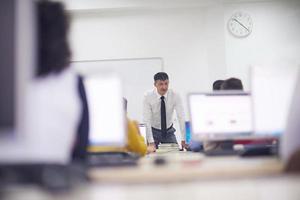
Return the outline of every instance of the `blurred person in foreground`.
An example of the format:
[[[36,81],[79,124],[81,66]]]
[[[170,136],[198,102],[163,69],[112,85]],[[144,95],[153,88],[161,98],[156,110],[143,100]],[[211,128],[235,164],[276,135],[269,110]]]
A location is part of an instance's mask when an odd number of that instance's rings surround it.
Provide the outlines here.
[[[32,142],[39,148],[33,150],[31,153],[36,155],[41,160],[64,164],[71,162],[71,156],[78,131],[82,123],[80,118],[82,110],[83,100],[79,91],[80,81],[74,71],[70,66],[71,51],[68,42],[68,37],[69,21],[62,4],[58,2],[44,1],[36,1],[37,13],[37,36],[38,40],[37,61],[37,65],[34,78],[29,86],[28,104],[28,108],[26,120],[27,131],[35,137],[30,137],[36,141]],[[85,133],[79,133],[87,138],[88,131],[85,129]],[[75,156],[80,157],[80,153]]]

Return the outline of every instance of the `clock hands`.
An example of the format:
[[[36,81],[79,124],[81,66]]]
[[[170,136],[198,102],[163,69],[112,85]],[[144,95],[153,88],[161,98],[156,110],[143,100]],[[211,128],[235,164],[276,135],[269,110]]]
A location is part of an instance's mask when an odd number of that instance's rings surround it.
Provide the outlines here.
[[[242,23],[237,20],[238,19],[233,18],[234,22],[235,21],[243,27],[249,32],[250,32],[248,28],[243,25]]]

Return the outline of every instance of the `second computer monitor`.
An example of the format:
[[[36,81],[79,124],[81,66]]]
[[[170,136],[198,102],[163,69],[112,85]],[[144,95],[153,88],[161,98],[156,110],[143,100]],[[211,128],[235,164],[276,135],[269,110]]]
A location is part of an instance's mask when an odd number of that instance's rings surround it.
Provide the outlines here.
[[[248,93],[240,92],[215,92],[213,93],[200,93],[190,94],[188,98],[190,113],[192,136],[192,140],[222,140],[239,138],[244,137],[249,137],[253,134],[253,130],[252,107],[251,97]]]
[[[84,76],[84,84],[86,92],[89,112],[89,140],[90,146],[99,147],[107,146],[114,147],[124,147],[127,143],[127,134],[125,128],[125,112],[123,108],[122,87],[121,81],[117,75],[111,74],[93,74],[88,74]]]

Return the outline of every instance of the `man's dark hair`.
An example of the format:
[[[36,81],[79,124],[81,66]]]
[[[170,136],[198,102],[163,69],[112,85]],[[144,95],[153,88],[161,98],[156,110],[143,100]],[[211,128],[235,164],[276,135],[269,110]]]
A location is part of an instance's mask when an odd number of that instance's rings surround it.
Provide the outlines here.
[[[214,91],[219,90],[221,90],[221,86],[224,81],[225,80],[216,80],[213,84],[213,89]]]
[[[162,81],[169,80],[169,78],[167,74],[168,73],[163,72],[159,72],[155,74],[154,77],[154,81],[161,80]]]
[[[230,78],[226,80],[222,83],[221,88],[221,90],[243,90],[243,85],[240,79],[234,78]]]
[[[58,73],[69,66],[71,54],[67,38],[69,25],[68,17],[65,13],[63,4],[59,2],[41,1],[37,1],[37,35],[38,37],[37,68],[36,72],[37,76],[45,76],[53,72]]]

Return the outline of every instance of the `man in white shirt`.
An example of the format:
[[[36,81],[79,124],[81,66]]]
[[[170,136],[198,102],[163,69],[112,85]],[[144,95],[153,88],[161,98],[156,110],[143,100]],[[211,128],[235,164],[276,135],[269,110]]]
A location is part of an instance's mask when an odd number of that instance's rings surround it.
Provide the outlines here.
[[[144,122],[147,128],[146,133],[148,143],[149,147],[155,151],[159,143],[177,143],[176,137],[174,133],[176,131],[173,127],[172,117],[175,110],[176,110],[177,116],[179,122],[181,133],[181,142],[182,148],[187,148],[185,141],[185,125],[184,112],[182,102],[180,96],[172,90],[168,90],[169,83],[169,79],[167,74],[163,72],[160,72],[154,75],[154,84],[155,88],[145,94],[143,104],[143,114]]]

